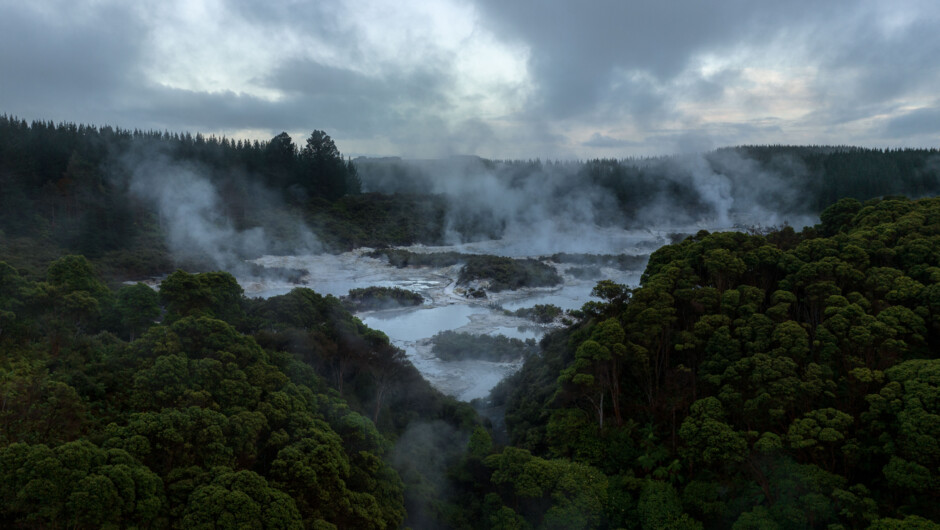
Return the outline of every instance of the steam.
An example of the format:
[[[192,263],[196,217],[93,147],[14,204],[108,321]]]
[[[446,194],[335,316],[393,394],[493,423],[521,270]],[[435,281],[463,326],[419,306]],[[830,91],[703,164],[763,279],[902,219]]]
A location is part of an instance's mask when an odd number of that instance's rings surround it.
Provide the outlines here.
[[[165,153],[138,152],[123,159],[122,163],[129,176],[128,189],[133,196],[154,205],[168,247],[179,264],[201,268],[229,271],[241,276],[254,276],[254,270],[245,263],[246,259],[272,253],[312,254],[322,250],[319,241],[301,220],[289,214],[274,193],[265,189],[244,174],[225,175],[225,181],[198,164],[176,160]],[[251,197],[251,204],[239,204],[224,200],[220,191],[221,185],[228,185],[240,192],[232,197]],[[232,210],[249,211],[243,217],[255,217],[253,226],[237,226],[232,214]],[[257,219],[257,212],[277,212],[269,218]]]
[[[434,512],[434,505],[448,500],[452,493],[447,473],[459,460],[465,451],[469,436],[457,430],[441,420],[435,420],[430,422],[412,421],[397,441],[390,455],[392,465],[399,473],[406,485],[406,506],[408,513],[407,525],[414,529],[439,528]],[[409,492],[415,492],[416,497],[409,497]]]
[[[434,193],[446,198],[446,241],[453,245],[500,238],[504,243],[503,255],[546,255],[558,252],[583,253],[646,253],[651,249],[634,247],[632,240],[649,241],[649,234],[631,239],[623,230],[688,232],[757,226],[806,225],[817,219],[800,201],[799,182],[808,182],[811,176],[798,160],[782,157],[763,164],[744,156],[742,150],[726,149],[703,154],[635,160],[582,162],[551,162],[529,161],[495,162],[467,156],[439,160],[363,159],[356,161],[365,190],[389,193]],[[240,172],[225,172],[175,157],[168,151],[143,146],[120,160],[132,195],[154,205],[169,248],[180,263],[198,268],[221,269],[252,277],[243,260],[267,254],[310,254],[322,252],[323,247],[301,219],[282,203],[280,194],[264,188],[258,179]]]
[[[542,255],[557,252],[623,252],[622,229],[687,231],[729,229],[750,226],[810,225],[818,219],[801,202],[797,184],[810,178],[800,162],[782,158],[765,165],[744,156],[738,150],[726,149],[703,154],[648,159],[592,162],[493,162],[473,157],[457,157],[433,161],[405,161],[398,159],[359,160],[358,168],[365,189],[387,193],[431,191],[448,197],[447,238],[451,245],[500,237],[521,246],[508,254]]]

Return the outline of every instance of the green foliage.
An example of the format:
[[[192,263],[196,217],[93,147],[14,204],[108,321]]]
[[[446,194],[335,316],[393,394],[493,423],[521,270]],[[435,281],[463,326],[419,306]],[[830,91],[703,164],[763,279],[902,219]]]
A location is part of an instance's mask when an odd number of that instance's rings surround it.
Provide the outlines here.
[[[115,307],[122,327],[130,331],[131,341],[137,335],[149,328],[160,316],[159,296],[157,291],[142,283],[138,283],[134,285],[123,286],[117,293]]]
[[[511,442],[541,457],[565,458],[600,467],[637,501],[620,526],[696,525],[685,510],[708,527],[773,528],[864,527],[901,512],[913,522],[940,520],[937,501],[939,461],[936,359],[940,337],[939,305],[932,302],[940,274],[936,268],[935,239],[940,232],[940,198],[865,201],[845,200],[826,211],[820,226],[797,233],[790,228],[761,234],[699,234],[653,252],[639,288],[627,290],[601,282],[597,292],[605,301],[584,307],[584,320],[545,344],[542,355],[530,357],[518,374],[494,395],[508,405],[506,418]],[[617,422],[615,404],[632,422]],[[616,455],[634,455],[609,467]]]
[[[5,358],[0,361],[0,446],[15,442],[40,443],[54,443],[74,440],[81,433],[87,412],[87,406],[73,387],[50,377],[48,370],[41,361],[28,359],[16,360]]]
[[[775,167],[784,156],[799,159],[813,179],[790,175],[806,192],[782,211],[814,212],[836,199],[813,229],[711,234],[703,231],[654,252],[636,289],[601,281],[577,323],[542,340],[542,350],[494,392],[491,405],[506,408],[506,432],[484,429],[473,409],[435,392],[382,333],[367,329],[334,298],[303,289],[266,300],[248,300],[228,273],[172,273],[157,294],[140,284],[111,292],[97,274],[166,272],[170,261],[153,211],[101,176],[107,154],[127,152],[128,146],[156,146],[204,168],[224,193],[225,212],[241,230],[282,212],[264,212],[227,177],[243,170],[282,190],[290,208],[320,230],[330,248],[442,241],[445,228],[497,234],[502,228],[483,215],[454,215],[447,198],[425,195],[361,195],[358,171],[323,131],[315,131],[300,150],[285,133],[261,144],[40,123],[0,118],[0,258],[0,322],[0,527],[245,527],[396,528],[401,526],[523,528],[909,528],[937,527],[940,459],[937,356],[940,324],[940,201],[869,197],[904,190],[923,197],[938,188],[924,161],[935,151],[888,151],[823,148],[752,147],[735,150]],[[593,161],[579,165],[572,186],[587,182],[609,191],[627,219],[653,197],[668,196],[692,215],[709,215],[709,206],[656,174],[657,162]],[[558,275],[549,263],[480,256],[379,251],[397,266],[464,266],[462,282],[492,289],[554,284]],[[555,255],[545,261],[595,267],[635,268],[643,257]],[[722,173],[727,150],[706,156],[708,167]]]
[[[431,195],[402,194],[386,195],[375,193],[366,193],[359,195],[346,195],[334,201],[311,201],[305,208],[304,217],[320,238],[329,248],[348,250],[360,247],[382,248],[389,245],[402,246],[417,244],[439,245],[444,243],[446,202],[443,197]]]
[[[504,505],[519,506],[518,512],[534,527],[559,529],[599,527],[604,519],[604,510],[607,499],[607,477],[596,469],[565,460],[546,460],[532,456],[526,451],[509,447],[501,454],[486,458],[486,465],[492,469],[491,482],[500,489]]]
[[[474,429],[468,444],[468,453],[470,457],[475,458],[482,459],[489,455],[492,450],[492,439],[488,432],[481,426],[479,426]]]
[[[857,200],[853,198],[844,198],[831,205],[821,212],[820,216],[821,224],[821,232],[824,236],[829,237],[841,231],[845,231],[849,227],[853,217],[857,214],[863,205]]]
[[[182,525],[187,528],[240,528],[244,527],[270,529],[304,529],[300,514],[292,499],[284,492],[271,488],[264,478],[251,471],[244,470],[235,472],[225,468],[215,468],[212,482],[198,487],[193,491],[183,512]]]
[[[107,308],[113,298],[83,259],[68,258],[50,268],[50,281],[32,282],[4,268],[3,294],[15,290],[20,299],[4,298],[0,303],[16,309],[9,346],[0,357],[0,492],[0,527],[214,527],[218,525],[280,528],[297,527],[397,528],[405,519],[402,479],[384,458],[390,444],[368,419],[356,413],[305,364],[289,354],[266,349],[217,315],[247,328],[257,325],[280,330],[309,324],[325,343],[332,336],[340,349],[363,348],[360,366],[377,374],[360,390],[377,392],[384,373],[394,377],[406,367],[396,355],[378,358],[373,355],[394,353],[385,336],[367,329],[334,299],[303,290],[266,306],[250,305],[228,273],[174,274],[163,291],[169,317],[162,325],[153,322],[158,294],[142,284],[120,288],[111,325],[120,336],[142,335],[129,344],[108,333],[88,335],[92,321],[78,318],[82,306],[94,308],[100,299]],[[457,408],[440,415],[473,425],[473,413]],[[403,377],[401,382],[420,391],[413,377]],[[408,409],[395,418],[407,422]]]
[[[940,462],[940,359],[906,361],[885,371],[887,382],[880,392],[866,397],[871,409],[862,417],[869,422],[874,435],[878,437],[876,446],[872,449],[890,458],[882,470],[886,479],[893,487],[905,490],[922,492],[935,491],[940,487],[940,478],[936,475]]]
[[[679,497],[673,486],[668,483],[656,481],[647,481],[643,489],[638,502],[638,514],[642,530],[667,529],[701,529],[702,525],[683,511]]]
[[[729,465],[740,462],[744,459],[747,443],[742,433],[735,432],[733,428],[724,422],[725,414],[720,401],[714,397],[709,397],[697,401],[692,404],[689,415],[683,422],[679,432],[686,445],[685,450],[690,461],[700,460],[705,466]]]
[[[495,292],[507,290],[514,290],[525,287],[540,287],[553,286],[562,282],[562,278],[552,266],[536,259],[517,259],[495,256],[469,255],[458,277],[458,284],[466,284],[476,281],[486,281],[488,289]]]
[[[425,299],[418,293],[395,287],[368,287],[351,289],[347,295],[342,299],[344,306],[351,312],[390,309],[421,305]]]
[[[885,518],[874,521],[872,525],[868,527],[871,530],[935,530],[940,529],[940,524],[916,515],[908,515],[901,518]]]
[[[469,360],[473,359],[497,362],[516,361],[528,355],[536,354],[538,349],[533,338],[525,341],[500,335],[495,336],[474,334],[450,331],[442,331],[431,338],[433,343],[432,352],[443,360]]]
[[[43,444],[30,445],[19,443],[0,448],[0,520],[12,525],[27,527],[54,527],[60,524],[76,527],[117,527],[158,525],[165,505],[162,482],[159,477],[126,452],[116,449],[105,450],[85,440],[81,440],[50,448]]]
[[[240,324],[244,318],[244,312],[242,304],[243,290],[231,274],[222,272],[191,274],[178,270],[162,281],[160,285],[160,298],[166,309],[166,322],[172,322],[182,317],[204,315],[220,319],[233,324]]]
[[[515,316],[532,320],[538,323],[546,324],[551,323],[560,317],[563,313],[562,309],[557,306],[549,304],[537,304],[529,308],[521,308],[510,313]]]
[[[66,294],[83,291],[99,301],[109,297],[110,293],[106,286],[100,281],[91,264],[84,256],[70,255],[61,258],[52,263],[47,270],[47,280],[53,287]]]

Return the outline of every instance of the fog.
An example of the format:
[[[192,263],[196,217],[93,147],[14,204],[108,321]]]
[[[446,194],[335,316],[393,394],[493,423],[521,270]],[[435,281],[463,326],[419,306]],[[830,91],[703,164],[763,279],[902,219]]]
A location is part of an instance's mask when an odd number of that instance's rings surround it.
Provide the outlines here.
[[[155,148],[144,146],[130,151],[119,159],[120,175],[127,179],[127,189],[131,195],[153,205],[161,228],[165,235],[167,245],[178,265],[207,270],[225,270],[244,277],[253,275],[245,260],[268,254],[310,254],[322,252],[323,248],[316,236],[302,221],[284,207],[279,194],[267,189],[251,176],[236,172],[226,173],[223,179],[197,162],[181,160]],[[224,198],[220,183],[235,192]]]
[[[748,226],[801,225],[814,223],[793,184],[811,176],[799,163],[782,158],[763,165],[732,150],[662,158],[579,162],[490,161],[471,156],[435,160],[357,159],[357,165],[365,192],[437,194],[445,199],[445,246],[409,246],[413,252],[453,252],[537,258],[556,268],[564,280],[560,286],[488,294],[484,300],[469,299],[456,285],[460,266],[395,269],[362,249],[328,254],[311,229],[281,201],[282,193],[266,189],[252,175],[214,170],[193,161],[183,162],[163,150],[139,148],[122,157],[119,164],[131,195],[154,205],[168,245],[179,265],[233,272],[249,296],[274,296],[303,284],[323,294],[343,296],[351,289],[372,286],[397,287],[419,292],[427,301],[419,307],[359,313],[366,325],[383,331],[436,388],[464,400],[485,397],[496,382],[519,367],[519,362],[441,361],[432,353],[429,338],[443,330],[539,338],[553,325],[538,326],[502,311],[549,303],[567,310],[583,306],[597,280],[608,279],[632,285],[638,282],[646,256],[661,246],[702,229],[719,230]],[[569,273],[570,266],[549,260],[556,253],[632,255],[639,258],[629,271],[600,267],[590,277]],[[278,274],[284,269],[297,272],[292,278]]]
[[[798,228],[818,222],[816,216],[801,199],[799,184],[812,176],[797,161],[775,160],[774,167],[765,166],[730,149],[703,154],[656,158],[581,162],[490,161],[474,157],[454,157],[442,160],[356,159],[364,190],[388,193],[432,192],[448,198],[447,233],[449,243],[456,244],[495,238],[528,241],[529,254],[548,254],[559,251],[607,253],[619,251],[616,245],[604,247],[621,229],[692,231],[700,229],[731,229],[758,225],[764,228],[789,224]]]
[[[357,159],[356,163],[364,192],[433,194],[443,197],[446,205],[444,233],[448,246],[490,241],[486,251],[509,256],[542,256],[558,252],[611,254],[648,252],[669,241],[668,235],[693,233],[701,229],[716,230],[792,225],[797,228],[817,222],[817,212],[810,211],[800,186],[814,177],[798,159],[782,156],[763,164],[743,156],[739,150],[725,149],[702,154],[640,159],[577,161],[491,161],[468,155],[435,160]],[[116,171],[131,195],[153,205],[168,246],[179,265],[200,269],[220,269],[245,274],[244,261],[264,255],[306,255],[324,252],[324,246],[295,211],[285,206],[283,191],[264,188],[263,179],[240,170],[215,170],[144,142],[119,157]],[[461,250],[475,252],[472,245]]]

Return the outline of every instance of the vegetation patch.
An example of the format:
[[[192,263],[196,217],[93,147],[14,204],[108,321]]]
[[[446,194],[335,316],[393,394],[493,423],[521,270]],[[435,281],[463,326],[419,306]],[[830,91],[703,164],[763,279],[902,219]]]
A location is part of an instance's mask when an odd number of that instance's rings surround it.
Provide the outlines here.
[[[385,248],[372,251],[367,255],[371,257],[377,258],[386,257],[390,265],[398,268],[413,267],[445,267],[452,266],[465,261],[470,255],[452,252],[417,253],[409,250]]]
[[[341,298],[345,308],[351,312],[391,309],[421,305],[425,300],[420,294],[396,287],[369,287],[365,288],[358,288],[350,290],[347,296]]]
[[[821,211],[820,224],[800,230],[697,233],[653,252],[637,288],[600,281],[573,326],[535,341],[445,333],[434,341],[438,355],[455,359],[526,360],[520,370],[493,390],[492,408],[505,408],[506,440],[495,443],[474,409],[434,390],[383,333],[368,328],[335,298],[301,288],[281,296],[249,300],[230,273],[169,273],[157,292],[141,283],[112,288],[103,277],[149,276],[182,263],[161,241],[169,219],[127,194],[127,174],[113,164],[115,156],[152,148],[187,166],[200,167],[219,193],[220,214],[238,231],[260,226],[276,240],[290,233],[292,222],[262,220],[305,216],[331,247],[436,240],[444,218],[408,197],[360,196],[355,164],[343,160],[329,138],[317,130],[299,150],[285,133],[263,143],[25,121],[2,116],[0,131],[0,528],[197,528],[239,526],[264,528],[938,528],[940,373],[940,198],[877,197],[900,193],[926,197],[940,190],[935,164],[938,151],[776,146],[733,148],[705,156],[712,170],[737,182],[753,176],[721,166],[742,156],[772,169],[800,192],[788,198],[768,193],[764,200],[792,213]],[[574,166],[570,186],[592,184],[609,191],[621,212],[635,212],[664,197],[690,216],[714,214],[669,158],[660,162],[597,160]],[[403,265],[465,263],[464,282],[491,280],[492,287],[534,285],[558,275],[527,260],[453,254],[394,254]],[[556,255],[558,262],[581,268],[614,266],[602,259]],[[258,199],[257,187],[241,173],[280,193],[285,208]],[[488,212],[474,212],[467,226],[486,226]]]
[[[533,339],[522,340],[500,336],[480,335],[450,331],[444,331],[432,337],[433,345],[432,351],[439,358],[447,361],[470,360],[480,360],[496,362],[506,362],[518,360],[538,351],[537,342]]]
[[[530,466],[587,466],[565,468],[572,477],[596,471],[617,511],[607,510],[606,528],[938,528],[940,513],[935,494],[940,460],[933,431],[940,408],[940,226],[940,198],[909,199],[890,197],[865,201],[842,199],[822,212],[820,224],[797,232],[790,227],[766,233],[702,232],[652,253],[638,288],[600,281],[592,294],[603,301],[585,304],[580,323],[543,338],[539,355],[528,356],[522,368],[493,390],[491,406],[505,406],[509,444],[500,457],[487,457],[492,483],[519,482]],[[805,496],[777,496],[772,488],[783,483],[800,484]],[[504,507],[515,506],[530,494],[497,490]],[[518,514],[531,523],[538,519],[527,512]],[[600,516],[601,508],[580,512]]]
[[[517,289],[527,287],[543,287],[554,286],[562,283],[562,279],[553,266],[534,259],[516,259],[505,257],[485,255],[469,256],[458,278],[458,283],[465,285],[474,281],[489,281],[488,290],[495,292]]]
[[[475,281],[489,281],[487,289],[494,292],[519,289],[525,287],[542,287],[558,285],[563,281],[553,266],[531,258],[520,259],[489,255],[464,254],[456,252],[417,253],[402,249],[380,249],[369,253],[371,257],[386,257],[390,265],[401,268],[408,267],[446,267],[464,263],[458,278],[458,284],[465,285]],[[484,292],[482,296],[476,295],[472,297],[486,297]]]
[[[525,308],[521,308],[509,313],[514,316],[528,319],[539,323],[546,324],[551,323],[563,315],[563,311],[560,307],[550,304],[537,304],[532,307]]]
[[[359,195],[346,195],[331,202],[323,199],[309,203],[305,218],[321,240],[329,247],[336,250],[349,250],[360,247],[406,246],[416,244],[439,245],[443,243],[447,202],[443,197],[436,195],[401,194],[389,195],[368,193]]]

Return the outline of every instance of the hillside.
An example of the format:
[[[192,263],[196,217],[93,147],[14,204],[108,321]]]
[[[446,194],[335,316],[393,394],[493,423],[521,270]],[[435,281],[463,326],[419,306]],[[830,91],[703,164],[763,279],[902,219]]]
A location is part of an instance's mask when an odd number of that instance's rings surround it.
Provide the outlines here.
[[[585,527],[674,528],[935,528],[940,515],[937,509],[940,402],[940,199],[890,199],[866,201],[843,199],[823,211],[821,224],[796,234],[791,228],[762,235],[704,232],[654,252],[638,289],[601,282],[595,291],[607,301],[586,306],[583,322],[543,340],[543,355],[529,358],[524,368],[493,393],[505,406],[511,446],[480,461],[491,473],[475,493],[494,495],[485,516],[524,521],[537,527],[556,527],[569,520]]]

